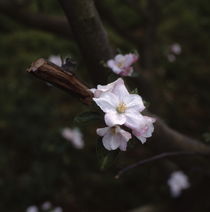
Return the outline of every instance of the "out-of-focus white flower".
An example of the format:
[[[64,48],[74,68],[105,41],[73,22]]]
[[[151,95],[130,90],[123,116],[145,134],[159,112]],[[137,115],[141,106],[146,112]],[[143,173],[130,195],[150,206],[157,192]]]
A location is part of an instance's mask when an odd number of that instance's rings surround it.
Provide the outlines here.
[[[80,149],[84,148],[84,143],[83,136],[81,132],[78,128],[72,128],[74,129],[68,128],[64,128],[61,133],[63,137],[67,140],[71,142],[71,143],[75,148]]]
[[[180,44],[176,43],[175,43],[171,45],[170,48],[171,52],[177,55],[179,55],[181,53],[182,49]]]
[[[173,172],[168,180],[168,182],[167,182],[170,188],[171,194],[173,197],[177,197],[182,193],[180,192],[184,189],[186,189],[190,187],[190,184],[187,176],[181,171],[175,171],[177,172]]]
[[[102,94],[101,94],[99,98],[93,98],[93,99],[96,103],[102,110],[105,114],[105,121],[107,125],[111,127],[115,125],[121,125],[125,124],[127,126],[131,128],[135,128],[139,123],[142,119],[142,115],[139,113],[144,110],[145,107],[143,103],[142,99],[139,95],[135,94],[129,94],[125,86],[123,81],[122,80],[123,83],[119,83],[118,85],[113,88],[112,92],[106,92]]]
[[[54,208],[52,212],[63,212],[63,209],[61,207],[58,207]]]
[[[167,57],[168,61],[173,63],[174,62],[176,61],[176,56],[172,54],[168,54]]]
[[[90,90],[94,95],[95,98],[99,98],[101,95],[102,94],[106,92],[112,92],[115,87],[120,84],[124,84],[124,81],[120,78],[115,81],[109,84],[105,85],[98,85],[96,90],[95,88],[90,89]]]
[[[139,55],[130,53],[125,55],[120,54],[116,55],[114,59],[111,59],[107,61],[107,66],[112,69],[113,72],[122,76],[131,76],[131,75],[133,72],[132,64],[136,62],[138,60],[138,56]]]
[[[38,212],[38,210],[39,212],[38,207],[33,205],[34,206],[29,206],[26,210],[26,212]]]
[[[104,147],[108,150],[115,150],[118,148],[122,151],[126,151],[127,145],[127,143],[131,138],[132,137],[130,133],[122,129],[118,126],[113,126],[115,127],[111,127],[99,128],[97,129],[97,133],[99,136],[103,136],[102,140]]]
[[[140,125],[136,127],[136,128],[132,130],[133,135],[134,135],[143,143],[141,144],[145,143],[147,138],[152,136],[153,130],[154,132],[154,128],[153,124],[156,120],[153,118],[147,116],[143,116],[143,120],[141,121]]]
[[[56,64],[56,65],[61,67],[62,65],[62,61],[60,56],[55,55],[51,55],[48,59],[49,61],[55,64]]]
[[[41,207],[43,211],[44,210],[49,210],[52,206],[52,204],[48,201],[47,201],[43,203]]]

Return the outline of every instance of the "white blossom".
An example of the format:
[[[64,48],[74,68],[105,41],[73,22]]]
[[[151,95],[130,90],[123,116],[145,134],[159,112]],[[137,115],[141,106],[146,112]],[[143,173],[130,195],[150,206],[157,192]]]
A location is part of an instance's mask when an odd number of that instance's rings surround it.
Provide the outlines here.
[[[113,72],[122,76],[131,76],[133,72],[132,64],[136,62],[138,60],[138,56],[139,55],[130,53],[125,55],[120,54],[116,55],[114,59],[111,59],[107,61],[107,66],[112,69]]]
[[[49,61],[55,64],[56,64],[56,65],[61,67],[62,65],[62,61],[60,56],[55,55],[51,55],[48,59]]]
[[[52,204],[48,201],[47,201],[43,203],[41,207],[43,211],[44,210],[49,210],[52,206]]]
[[[135,128],[132,131],[133,135],[134,135],[143,143],[141,144],[145,143],[147,138],[152,136],[153,130],[154,132],[154,128],[153,124],[156,120],[153,118],[146,116],[141,117],[143,118],[139,125]]]
[[[80,128],[72,128],[74,129],[68,128],[64,128],[61,133],[61,134],[66,140],[70,141],[73,146],[78,149],[80,149],[84,148],[84,143],[83,136],[80,130],[78,129]]]
[[[181,171],[176,171],[174,172],[173,172],[168,180],[168,182],[167,182],[170,188],[171,194],[174,197],[178,197],[180,195],[182,190],[185,189],[189,188],[190,186],[190,184],[187,176]]]
[[[26,210],[26,212],[38,212],[38,210],[39,212],[38,207],[33,205],[34,206],[29,206]]]
[[[181,54],[182,49],[180,44],[176,43],[175,43],[171,45],[170,48],[171,52],[177,55]]]
[[[102,94],[101,94],[99,98],[93,98],[93,99],[96,103],[102,110],[105,114],[105,121],[107,125],[111,127],[115,125],[121,125],[125,124],[127,126],[131,128],[135,128],[142,119],[142,115],[140,113],[145,108],[141,97],[139,95],[135,94],[129,94],[123,82],[118,84],[113,88],[112,92],[106,92]]]
[[[97,133],[99,136],[103,136],[102,140],[104,147],[108,150],[115,150],[118,148],[122,151],[126,151],[127,145],[127,143],[131,138],[132,137],[130,133],[122,129],[118,126],[113,126],[115,127],[111,127],[99,128],[97,129]]]
[[[52,212],[63,212],[63,209],[61,207],[58,207],[54,208]]]

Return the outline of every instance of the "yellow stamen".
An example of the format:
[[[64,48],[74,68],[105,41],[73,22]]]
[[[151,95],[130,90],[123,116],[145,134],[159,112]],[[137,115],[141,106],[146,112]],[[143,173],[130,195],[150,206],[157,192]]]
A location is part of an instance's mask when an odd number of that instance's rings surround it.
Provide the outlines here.
[[[123,62],[120,62],[116,65],[120,68],[123,68],[124,66],[124,60]]]
[[[124,103],[120,103],[116,109],[118,113],[124,113],[125,112],[127,108],[125,104]]]

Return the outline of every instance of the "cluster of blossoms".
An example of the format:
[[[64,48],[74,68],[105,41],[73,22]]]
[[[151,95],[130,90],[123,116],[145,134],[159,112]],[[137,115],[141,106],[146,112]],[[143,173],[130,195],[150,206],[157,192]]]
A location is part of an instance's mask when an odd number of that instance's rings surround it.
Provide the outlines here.
[[[119,79],[107,85],[98,85],[96,89],[91,89],[94,95],[93,99],[105,114],[104,118],[106,123],[107,127],[97,129],[97,134],[103,137],[102,140],[104,147],[108,150],[114,150],[118,148],[122,151],[126,151],[127,146],[127,142],[131,139],[132,135],[128,132],[121,128],[121,126],[125,126],[131,130],[133,135],[137,137],[142,143],[146,143],[146,138],[151,137],[152,133],[154,129],[153,123],[155,122],[155,119],[147,116],[143,116],[141,113],[145,108],[142,99],[139,95],[135,94],[130,94],[125,86],[124,82],[120,77]]]
[[[187,175],[186,175],[181,171],[176,171],[174,172],[173,172],[168,180],[168,184],[171,192],[171,194],[173,197],[177,197],[182,193],[180,192],[184,189],[186,189],[190,187],[190,185]]]
[[[130,53],[125,55],[120,54],[116,55],[114,59],[111,59],[107,61],[107,66],[112,69],[113,72],[121,76],[131,76],[133,72],[133,66],[132,68],[133,63],[134,63],[138,60],[138,56],[139,55]]]

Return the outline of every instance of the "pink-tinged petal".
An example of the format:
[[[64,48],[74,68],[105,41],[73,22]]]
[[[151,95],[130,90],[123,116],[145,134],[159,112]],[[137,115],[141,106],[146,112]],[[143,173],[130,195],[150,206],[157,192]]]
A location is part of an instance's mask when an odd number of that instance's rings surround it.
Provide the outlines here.
[[[109,112],[105,114],[105,122],[107,125],[108,126],[113,127],[111,126],[119,125],[123,125],[125,123],[126,119],[124,114],[117,113],[116,111],[112,112]]]
[[[144,121],[143,117],[140,113],[136,112],[126,112],[125,115],[126,119],[125,126],[126,126],[131,129],[135,129],[139,127],[140,126],[144,126]]]
[[[133,68],[132,67],[128,67],[128,68],[123,70],[120,74],[122,76],[131,76],[133,72]]]
[[[106,92],[108,93],[104,93],[98,98],[93,98],[93,99],[95,102],[101,109],[103,111],[106,113],[112,111],[116,111],[116,107],[118,106],[119,102],[118,98],[117,97],[117,96],[110,92]]]
[[[139,59],[139,55],[137,54],[133,54],[133,63],[134,63]]]
[[[133,135],[134,135],[143,143],[147,142],[146,141],[146,138],[151,137],[154,130],[154,128],[153,124],[155,121],[155,119],[150,117],[144,116],[143,117],[144,122],[143,126],[142,124],[140,125],[136,128],[132,130]]]
[[[131,94],[129,95],[124,97],[124,101],[127,107],[127,111],[130,112],[135,111],[142,112],[145,108],[144,104],[143,103],[142,99],[139,95],[135,94]]]
[[[106,128],[98,128],[96,131],[97,135],[102,136],[104,136],[107,132],[109,129],[109,127],[104,127]]]

